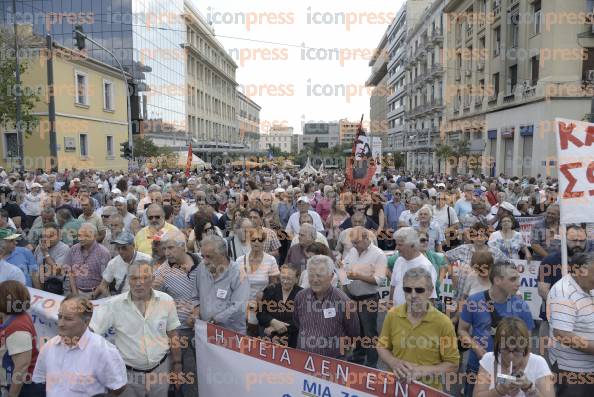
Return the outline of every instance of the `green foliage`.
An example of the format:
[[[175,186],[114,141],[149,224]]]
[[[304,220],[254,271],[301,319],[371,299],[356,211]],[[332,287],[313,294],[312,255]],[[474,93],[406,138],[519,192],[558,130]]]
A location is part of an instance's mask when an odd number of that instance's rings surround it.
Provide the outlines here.
[[[14,36],[13,32],[6,29],[0,29],[0,52],[6,56],[0,57],[0,129],[9,130],[15,129],[16,125],[16,95],[20,94],[21,110],[21,117],[20,128],[27,136],[31,134],[38,124],[38,117],[32,115],[32,111],[39,98],[35,91],[23,84],[23,78],[27,68],[27,60],[19,59],[19,68],[21,79],[21,85],[17,88],[16,81],[16,59],[14,56]],[[20,40],[19,48],[24,48],[27,44],[27,40]]]
[[[166,156],[172,154],[173,150],[169,147],[160,147],[156,146],[150,138],[143,138],[139,136],[134,136],[133,140],[134,144],[134,157],[143,157],[148,158],[162,156]]]

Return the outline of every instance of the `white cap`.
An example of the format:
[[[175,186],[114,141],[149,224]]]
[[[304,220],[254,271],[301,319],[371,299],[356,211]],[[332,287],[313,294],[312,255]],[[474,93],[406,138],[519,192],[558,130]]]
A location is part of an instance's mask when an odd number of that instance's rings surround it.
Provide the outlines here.
[[[122,194],[121,190],[118,188],[113,188],[111,191],[112,194]]]
[[[277,188],[273,191],[276,193],[281,193],[285,192],[285,189],[280,187],[278,188]]]
[[[36,182],[32,184],[31,187],[32,188],[42,188],[42,185]]]
[[[123,197],[119,196],[121,197],[118,197],[114,199],[114,203],[118,203],[127,204],[127,200]]]
[[[298,198],[297,203],[302,202],[306,202],[304,203],[310,204],[310,201],[308,197],[306,196],[302,196]]]

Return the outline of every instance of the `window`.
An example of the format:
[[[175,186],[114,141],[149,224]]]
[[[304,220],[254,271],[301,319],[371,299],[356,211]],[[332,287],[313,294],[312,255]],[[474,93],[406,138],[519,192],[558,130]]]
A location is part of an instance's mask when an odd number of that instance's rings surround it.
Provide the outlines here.
[[[495,73],[493,76],[492,82],[493,84],[493,96],[498,97],[499,93],[500,79],[500,75],[499,73]]]
[[[87,76],[84,72],[75,71],[75,84],[76,92],[75,103],[82,105],[89,105],[88,96],[88,89]]]
[[[593,78],[594,70],[594,48],[585,48],[584,51],[586,55],[585,59],[583,60],[582,71],[582,80],[587,81]]]
[[[14,158],[18,158],[18,147],[17,132],[13,133],[4,133],[4,151],[3,155],[4,159]]]
[[[106,136],[106,148],[107,156],[109,157],[113,157],[114,155],[113,140],[113,136],[108,136],[110,135]]]
[[[509,29],[510,41],[509,46],[512,48],[517,48],[519,39],[519,8],[517,4],[510,11],[510,20]]]
[[[113,85],[111,81],[104,80],[103,83],[103,90],[104,106],[104,110],[113,110]]]
[[[541,33],[542,19],[542,17],[541,0],[535,0],[532,7],[533,9],[533,24],[534,34],[536,35]]]
[[[88,155],[88,134],[84,133],[79,135],[80,157],[87,157]]]
[[[530,175],[532,170],[533,145],[533,136],[523,136],[523,140],[522,175]]]
[[[493,50],[493,55],[495,56],[499,56],[501,48],[501,29],[502,28],[498,27],[494,29],[494,33],[493,35],[494,39]]]
[[[517,65],[514,65],[509,68],[509,89],[508,94],[513,94],[517,85]]]
[[[539,64],[540,64],[538,55],[536,56],[531,58],[531,84],[532,86],[536,86],[538,82],[539,78]]]

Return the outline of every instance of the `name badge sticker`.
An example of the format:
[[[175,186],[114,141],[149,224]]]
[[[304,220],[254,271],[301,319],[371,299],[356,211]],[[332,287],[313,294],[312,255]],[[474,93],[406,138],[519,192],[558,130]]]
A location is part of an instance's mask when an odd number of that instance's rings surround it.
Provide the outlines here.
[[[334,308],[328,308],[323,310],[324,318],[326,319],[330,318],[334,318],[336,315],[336,309]]]
[[[224,299],[225,299],[227,294],[227,290],[222,289],[218,289],[216,294],[217,298]]]

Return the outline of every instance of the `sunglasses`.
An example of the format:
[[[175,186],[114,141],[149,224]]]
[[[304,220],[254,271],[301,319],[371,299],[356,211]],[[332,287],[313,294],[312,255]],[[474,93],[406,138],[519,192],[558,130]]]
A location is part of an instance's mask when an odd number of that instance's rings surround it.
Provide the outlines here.
[[[429,240],[425,238],[421,238],[420,241],[421,243],[425,243]]]
[[[255,242],[257,241],[261,243],[263,243],[266,239],[266,237],[264,236],[260,237],[253,237],[251,238],[251,242]]]
[[[420,287],[414,287],[416,288],[408,287],[403,287],[403,289],[404,293],[408,294],[412,293],[413,289],[417,294],[421,294],[425,292],[426,290],[426,288]]]

